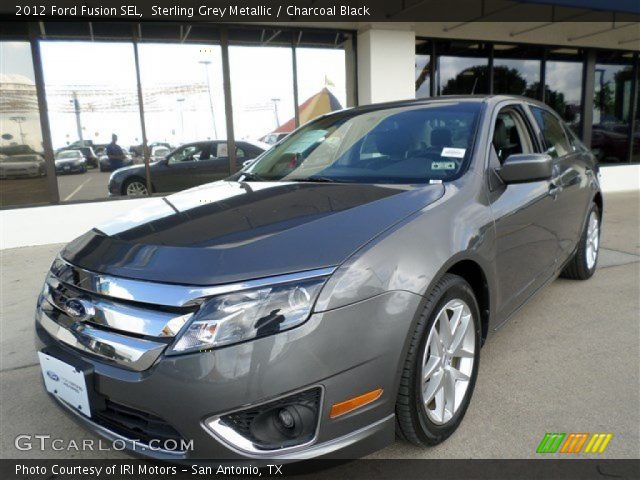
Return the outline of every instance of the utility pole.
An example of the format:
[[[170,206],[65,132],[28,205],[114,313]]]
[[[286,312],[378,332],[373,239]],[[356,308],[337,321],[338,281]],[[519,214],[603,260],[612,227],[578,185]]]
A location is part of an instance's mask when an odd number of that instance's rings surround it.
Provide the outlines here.
[[[77,133],[79,141],[83,143],[83,138],[81,121],[80,112],[80,106],[77,95],[77,91],[73,91],[73,98],[71,102],[73,103],[75,113],[76,121]]]
[[[273,102],[274,108],[275,119],[276,123],[276,127],[279,127],[280,125],[278,111],[278,102],[280,102],[280,98],[272,98],[271,101]]]
[[[214,139],[218,139],[214,111],[212,98],[211,93],[211,89],[209,71],[209,65],[213,62],[210,60],[202,60],[197,63],[203,64],[205,68],[207,87],[210,109],[212,119],[214,135]]]

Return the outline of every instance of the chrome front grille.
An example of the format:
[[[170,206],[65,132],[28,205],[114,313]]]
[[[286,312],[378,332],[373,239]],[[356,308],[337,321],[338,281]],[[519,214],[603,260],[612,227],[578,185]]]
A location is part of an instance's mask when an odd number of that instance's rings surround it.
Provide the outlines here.
[[[247,289],[329,275],[334,271],[333,267],[223,285],[203,286],[176,285],[121,278],[89,271],[72,265],[59,257],[53,263],[38,303],[36,319],[46,331],[60,342],[104,360],[135,371],[147,370],[154,363],[185,324],[190,321],[204,301],[215,296]],[[69,302],[76,302],[84,310],[82,314]]]
[[[82,287],[90,286],[86,281],[90,272],[82,271],[58,258],[47,276],[39,302],[37,320],[48,333],[62,343],[111,363],[136,371],[142,371],[151,367],[183,325],[191,319],[197,306],[193,305],[181,308],[147,304],[108,296]],[[80,315],[77,309],[70,308],[70,301],[79,302],[86,311],[84,315]]]

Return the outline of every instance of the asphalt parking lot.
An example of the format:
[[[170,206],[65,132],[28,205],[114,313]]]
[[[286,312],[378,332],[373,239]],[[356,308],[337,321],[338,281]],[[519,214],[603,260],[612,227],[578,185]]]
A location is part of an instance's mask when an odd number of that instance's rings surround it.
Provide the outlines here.
[[[608,448],[600,457],[615,458],[638,458],[640,451],[640,193],[607,194],[599,270],[590,281],[581,282],[559,279],[540,293],[499,331],[491,333],[482,351],[479,376],[471,405],[458,431],[442,445],[424,451],[399,440],[389,447],[375,454],[372,458],[535,458],[536,447],[546,432],[605,432],[614,434]],[[54,406],[43,390],[32,339],[34,305],[46,271],[61,244],[0,251],[0,457],[5,458],[123,458],[125,454],[113,451],[19,451],[13,442],[19,434],[43,434],[67,440],[96,439]]]
[[[98,168],[88,169],[87,172],[80,174],[66,174],[57,176],[59,194],[61,201],[76,201],[100,199],[108,197],[108,184],[110,172],[101,172]]]

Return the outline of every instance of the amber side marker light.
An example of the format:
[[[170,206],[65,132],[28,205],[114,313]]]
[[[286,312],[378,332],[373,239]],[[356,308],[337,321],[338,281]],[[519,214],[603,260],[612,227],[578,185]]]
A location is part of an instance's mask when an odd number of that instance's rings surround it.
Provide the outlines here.
[[[379,388],[361,395],[333,405],[330,412],[330,418],[335,418],[355,410],[371,403],[380,398],[383,392],[383,389]]]

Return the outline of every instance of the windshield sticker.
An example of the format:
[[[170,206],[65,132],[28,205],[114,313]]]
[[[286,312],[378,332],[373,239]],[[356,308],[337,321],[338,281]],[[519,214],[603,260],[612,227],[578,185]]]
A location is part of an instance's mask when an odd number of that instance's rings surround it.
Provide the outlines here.
[[[441,153],[441,157],[459,158],[463,158],[465,154],[466,150],[466,149],[462,148],[444,147]]]
[[[431,170],[455,170],[456,166],[455,162],[451,161],[435,161],[431,163]]]

